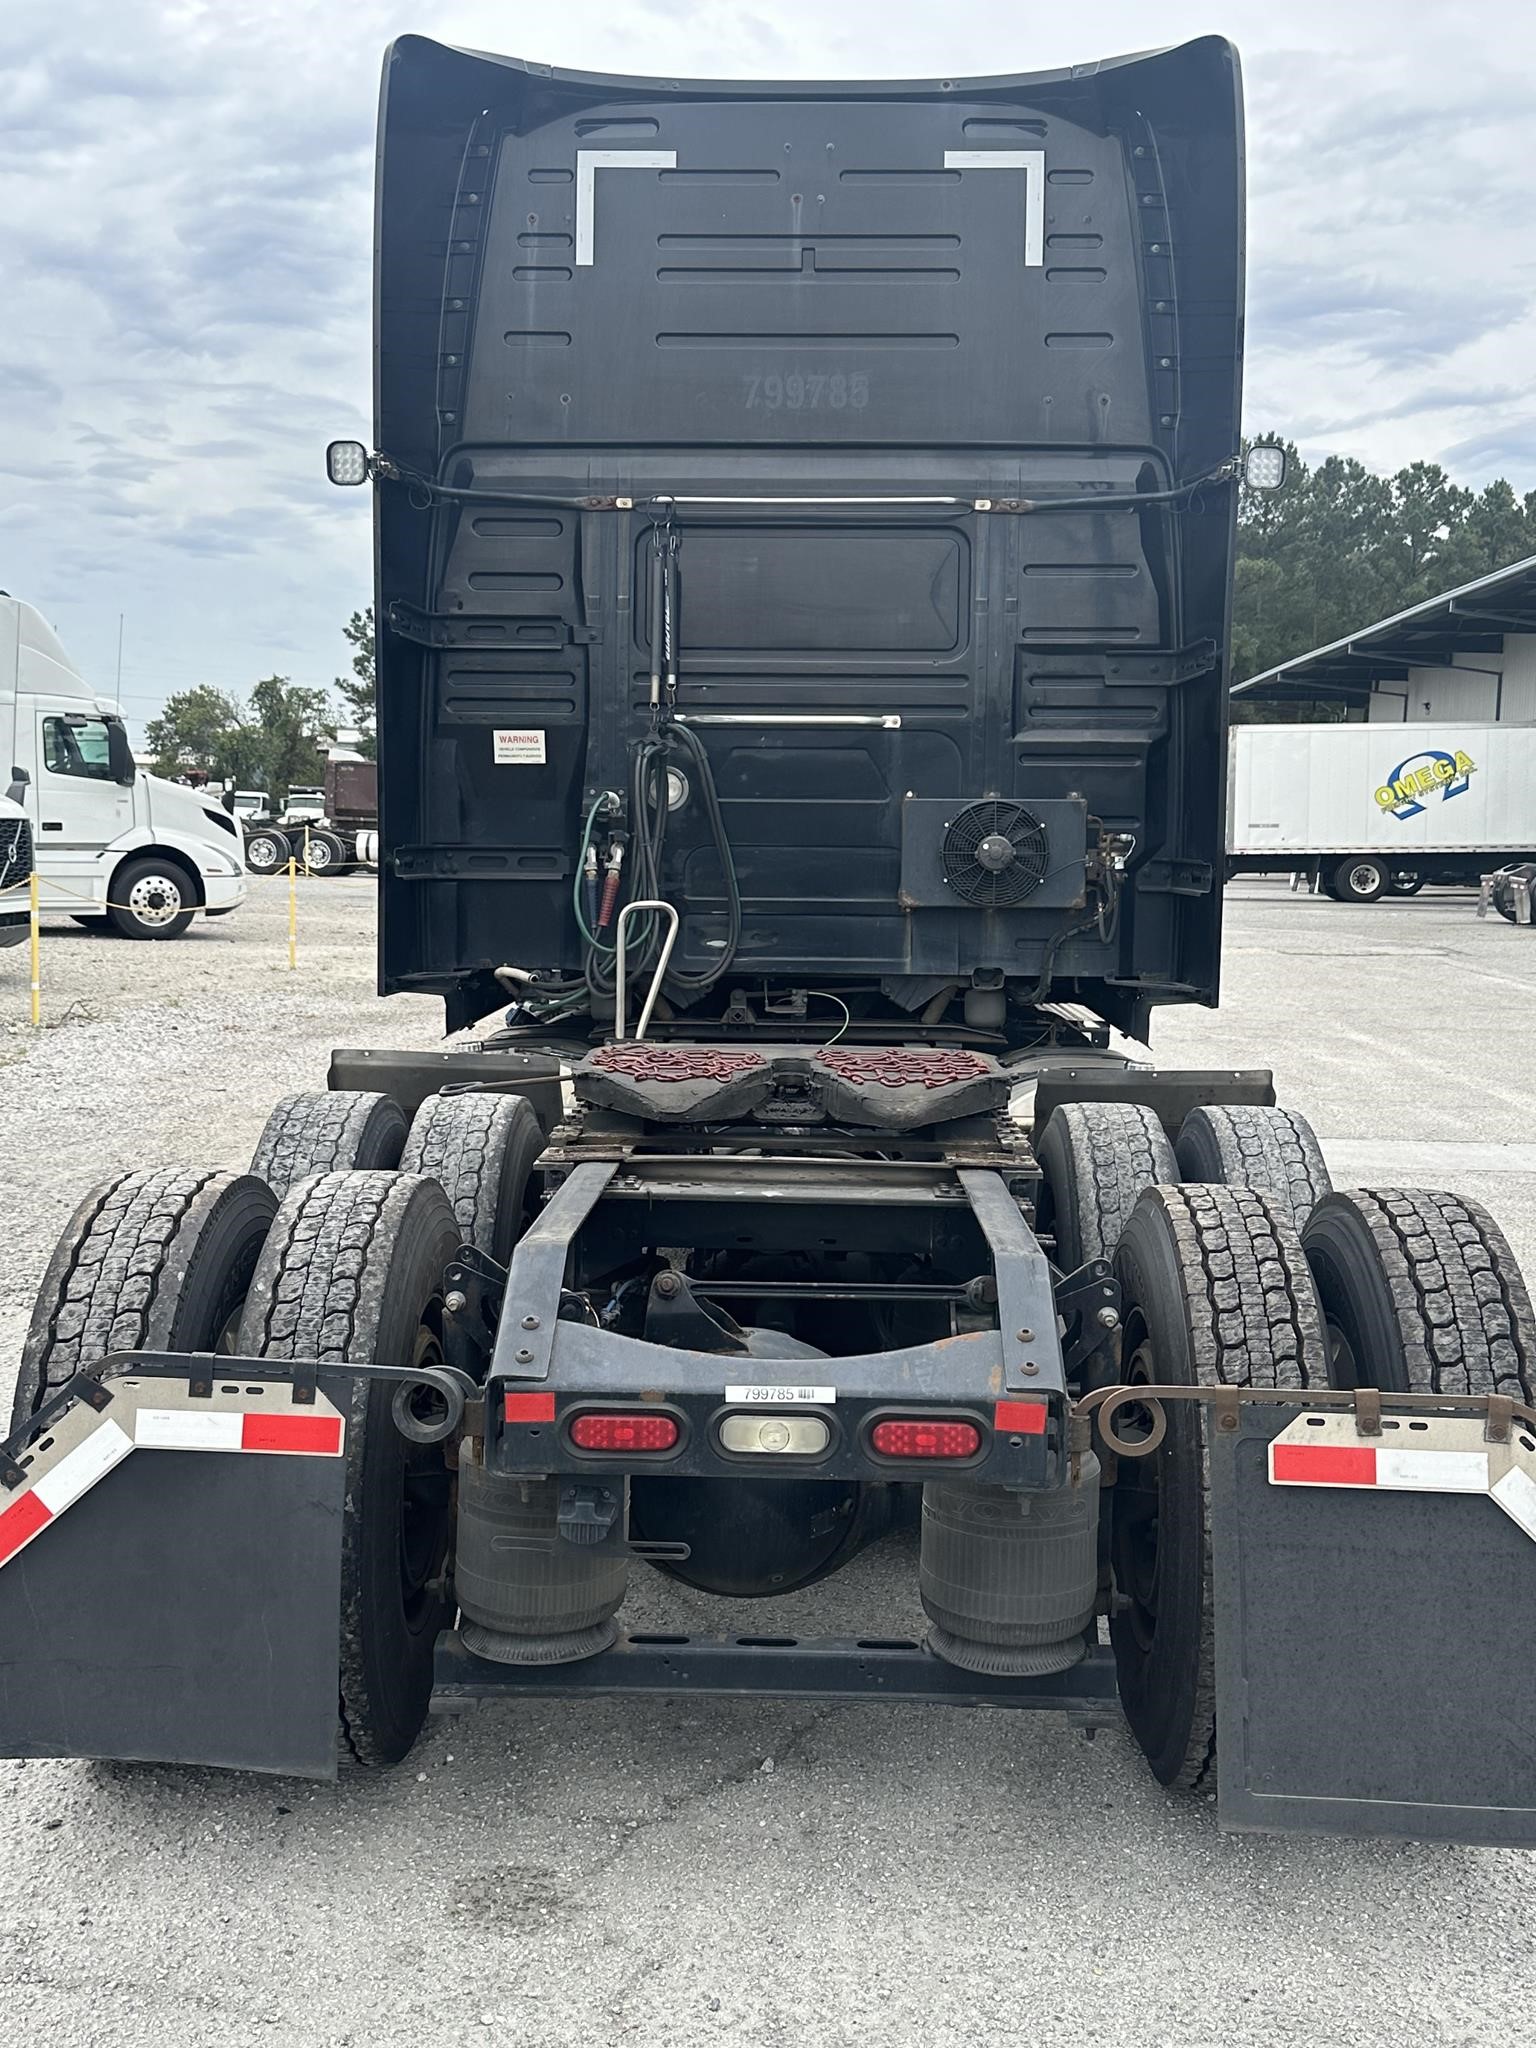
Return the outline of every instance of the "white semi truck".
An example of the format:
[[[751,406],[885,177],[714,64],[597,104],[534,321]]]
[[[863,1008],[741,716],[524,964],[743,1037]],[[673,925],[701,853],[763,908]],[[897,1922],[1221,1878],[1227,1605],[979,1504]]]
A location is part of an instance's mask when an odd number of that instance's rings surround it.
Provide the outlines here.
[[[33,858],[31,828],[24,807],[10,796],[0,797],[0,951],[16,946],[26,938],[30,922],[30,895],[27,887],[32,871]]]
[[[38,610],[21,600],[0,593],[0,736],[13,799],[20,802],[30,823],[43,911],[137,939],[168,939],[184,934],[196,914],[223,915],[239,907],[247,892],[241,836],[234,819],[205,793],[138,770],[117,707],[97,697]]]
[[[1372,902],[1388,894],[1411,895],[1427,883],[1476,887],[1488,870],[1536,857],[1536,725],[1436,723],[1430,724],[1274,724],[1239,727],[1232,732],[1228,804],[1228,874],[1298,872],[1341,901]]]

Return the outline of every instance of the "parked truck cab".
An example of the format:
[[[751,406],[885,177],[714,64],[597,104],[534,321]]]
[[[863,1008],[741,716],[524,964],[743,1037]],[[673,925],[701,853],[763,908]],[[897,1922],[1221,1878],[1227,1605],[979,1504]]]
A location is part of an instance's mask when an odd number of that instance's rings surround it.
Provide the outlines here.
[[[216,916],[236,909],[247,894],[240,835],[234,820],[203,792],[139,770],[118,708],[96,695],[35,606],[0,594],[0,735],[8,731],[11,784],[31,824],[43,910],[141,939],[173,938],[185,933],[197,911]]]
[[[33,861],[31,828],[24,807],[10,796],[0,797],[0,951],[20,944],[26,937],[30,919],[29,883]]]

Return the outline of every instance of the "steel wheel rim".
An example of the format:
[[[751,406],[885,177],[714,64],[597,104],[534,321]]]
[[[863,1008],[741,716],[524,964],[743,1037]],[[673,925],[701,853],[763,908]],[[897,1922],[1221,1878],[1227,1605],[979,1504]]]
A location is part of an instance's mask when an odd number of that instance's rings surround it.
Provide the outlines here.
[[[1378,879],[1376,870],[1372,867],[1363,864],[1352,869],[1349,878],[1350,887],[1357,894],[1366,894],[1375,888]]]
[[[182,913],[184,907],[180,888],[167,875],[154,874],[141,877],[130,889],[128,900],[130,909],[141,924],[160,929],[174,922]]]

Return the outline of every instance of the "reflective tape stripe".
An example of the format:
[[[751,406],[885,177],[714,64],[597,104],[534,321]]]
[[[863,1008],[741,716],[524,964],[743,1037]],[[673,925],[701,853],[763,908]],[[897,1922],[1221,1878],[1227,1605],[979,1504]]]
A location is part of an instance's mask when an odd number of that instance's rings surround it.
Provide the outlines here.
[[[241,1416],[241,1436],[238,1448],[249,1451],[318,1455],[339,1455],[342,1443],[342,1422],[339,1416],[316,1413],[303,1415],[276,1415],[251,1412]]]
[[[1521,1468],[1513,1467],[1491,1488],[1491,1498],[1531,1537],[1536,1540],[1536,1482]]]
[[[1376,1452],[1370,1448],[1274,1442],[1270,1448],[1270,1478],[1276,1484],[1372,1486],[1376,1483]]]
[[[1394,1446],[1373,1447],[1276,1441],[1271,1445],[1270,1476],[1274,1484],[1370,1487],[1388,1490],[1437,1491],[1478,1494],[1488,1490],[1489,1473],[1486,1452],[1400,1449]]]
[[[22,1496],[0,1512],[0,1565],[4,1564],[30,1541],[53,1518],[48,1509],[39,1501],[33,1492]]]
[[[1488,1461],[1486,1453],[1441,1450],[1420,1451],[1383,1447],[1376,1451],[1377,1470],[1376,1483],[1380,1487],[1404,1490],[1482,1493],[1488,1490]]]
[[[285,1415],[236,1411],[150,1410],[139,1410],[135,1430],[135,1444],[141,1448],[230,1452],[252,1451],[335,1456],[341,1449],[342,1429],[340,1417],[325,1414]]]
[[[49,1470],[33,1482],[32,1493],[52,1515],[60,1514],[132,1451],[134,1442],[113,1420],[103,1422]]]
[[[135,1443],[139,1448],[235,1451],[241,1449],[243,1415],[233,1412],[150,1409],[139,1410],[135,1426]]]

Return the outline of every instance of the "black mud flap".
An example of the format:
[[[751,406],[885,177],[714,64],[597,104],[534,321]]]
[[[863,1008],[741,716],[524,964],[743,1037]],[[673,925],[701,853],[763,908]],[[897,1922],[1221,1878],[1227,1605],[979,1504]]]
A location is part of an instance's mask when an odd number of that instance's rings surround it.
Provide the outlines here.
[[[1213,1555],[1217,1630],[1219,1815],[1226,1828],[1519,1846],[1536,1844],[1536,1686],[1532,1682],[1531,1616],[1536,1607],[1536,1440],[1517,1423],[1507,1443],[1489,1443],[1482,1420],[1383,1418],[1380,1434],[1362,1435],[1349,1414],[1314,1415],[1254,1406],[1210,1433]]]
[[[23,1470],[0,1493],[0,1755],[13,1758],[84,1757],[203,1765],[329,1778],[336,1774],[341,1535],[346,1466],[342,1440],[346,1382],[322,1377],[317,1400],[295,1405],[290,1386],[246,1384],[194,1400],[185,1380],[112,1380],[104,1406],[76,1399],[23,1458]]]

